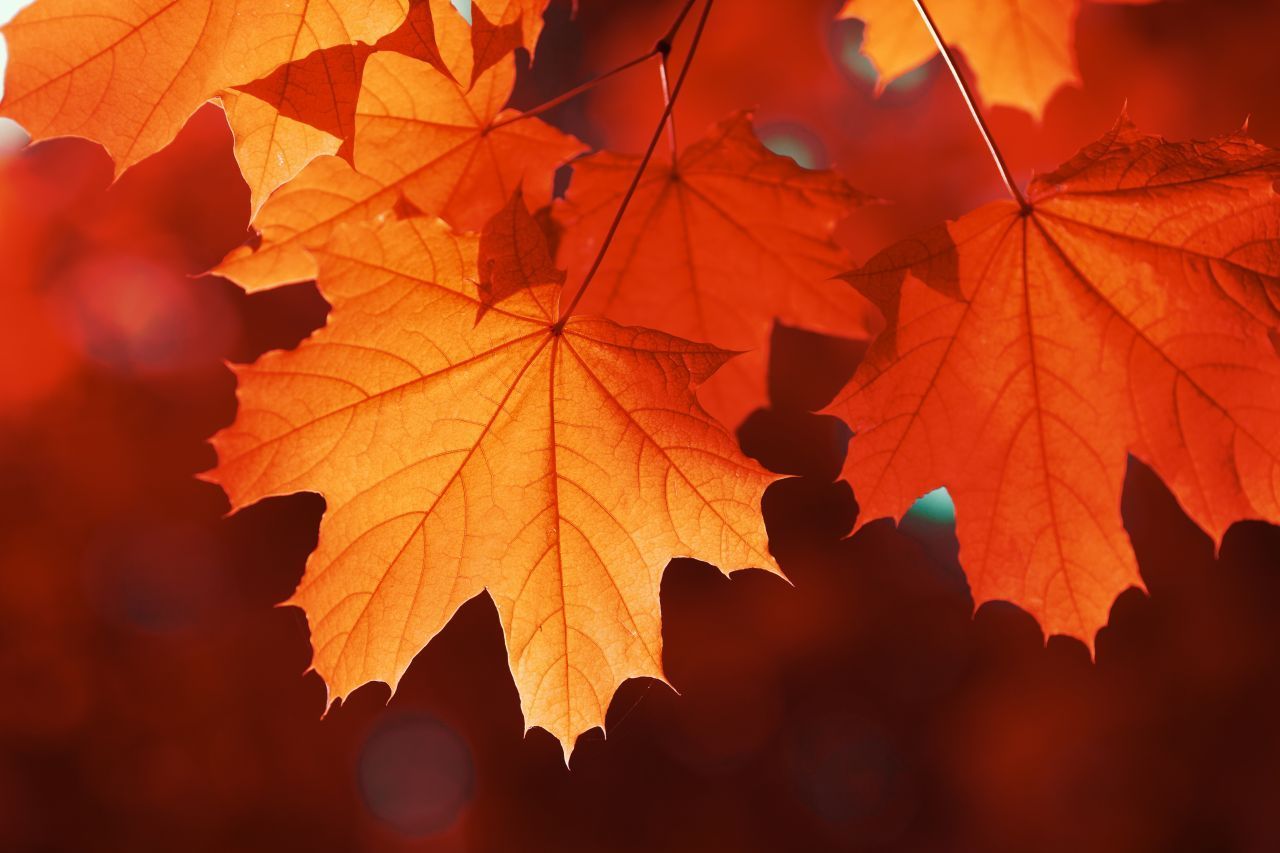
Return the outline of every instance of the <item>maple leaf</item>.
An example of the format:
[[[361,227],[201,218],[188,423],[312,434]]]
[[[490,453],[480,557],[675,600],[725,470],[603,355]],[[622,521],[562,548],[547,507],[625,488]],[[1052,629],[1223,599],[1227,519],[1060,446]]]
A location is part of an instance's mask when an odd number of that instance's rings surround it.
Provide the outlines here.
[[[749,410],[765,402],[765,351],[774,319],[834,334],[866,334],[867,304],[854,294],[835,292],[823,282],[848,265],[847,255],[830,239],[836,223],[865,198],[832,171],[809,171],[764,147],[756,137],[747,111],[729,116],[681,154],[675,164],[650,163],[614,239],[614,243],[584,297],[584,309],[624,323],[647,326],[736,350],[754,350],[732,362],[698,393],[703,404],[726,424],[736,424]],[[577,161],[567,198],[556,207],[555,217],[563,227],[558,257],[576,287],[591,266],[640,158],[604,152]]]
[[[341,139],[311,124],[291,118],[267,101],[235,91],[227,91],[220,97],[227,120],[235,133],[234,150],[238,165],[251,192],[251,213],[256,215],[270,193],[293,178],[311,161],[322,154],[336,154],[341,144]]]
[[[356,118],[355,165],[359,171],[388,185],[397,185],[409,201],[424,212],[437,215],[458,229],[478,230],[520,184],[533,207],[549,203],[555,168],[586,150],[581,142],[534,118],[494,127],[520,114],[503,110],[515,83],[515,63],[512,56],[485,72],[468,92],[421,63],[393,54],[377,54],[370,60]]]
[[[252,222],[260,237],[256,242],[239,247],[228,254],[214,271],[251,293],[291,283],[307,281],[315,278],[317,270],[312,250],[324,244],[336,228],[343,224],[374,218],[392,210],[399,196],[372,179],[360,174],[339,157],[321,156],[312,161],[298,176],[278,189],[263,207]]]
[[[1038,616],[1047,633],[1068,633],[1091,642],[1119,591],[1141,582],[1118,510],[1128,454],[1156,469],[1192,518],[1218,539],[1238,519],[1280,520],[1280,359],[1270,337],[1280,324],[1280,155],[1237,134],[1205,143],[1173,143],[1141,134],[1126,120],[1056,171],[1033,180],[1026,213],[1012,202],[997,202],[881,253],[846,279],[882,307],[890,323],[832,409],[855,429],[845,469],[867,519],[901,515],[918,496],[945,485],[955,500],[961,555],[976,602],[1006,598]]]
[[[253,194],[252,209],[255,215],[272,191],[292,178],[316,156],[341,154],[349,159],[353,140],[356,106],[366,62],[375,51],[390,51],[424,61],[452,79],[451,66],[465,68],[469,63],[470,29],[447,0],[409,0],[407,17],[400,27],[372,44],[355,42],[315,51],[278,67],[270,75],[224,92],[221,98],[236,140],[236,156]]]
[[[988,102],[1015,106],[1039,118],[1051,95],[1061,86],[1080,82],[1072,45],[1081,0],[1017,0],[980,6],[966,0],[932,0],[927,6],[950,47],[963,52],[977,80],[977,87]],[[877,92],[929,60],[936,52],[936,46],[912,0],[848,0],[837,15],[838,19],[859,18],[866,24],[862,50],[878,71]],[[1094,0],[1101,3],[1143,5],[1157,0]]]
[[[485,15],[481,8],[473,4],[471,11],[471,39],[474,61],[472,72],[472,83],[482,73],[522,45],[524,37],[521,19],[504,24],[491,22]]]
[[[519,186],[535,208],[550,202],[555,169],[585,149],[581,142],[533,117],[505,124],[520,113],[503,109],[515,81],[514,59],[509,57],[482,75],[468,92],[427,64],[395,53],[379,52],[366,62],[355,122],[355,170],[336,157],[318,157],[269,199],[252,223],[261,235],[261,245],[241,247],[226,258],[216,271],[251,291],[314,278],[316,266],[308,251],[323,244],[338,225],[363,220],[392,209],[402,199],[421,212],[442,217],[457,229],[478,230]]]
[[[514,294],[536,286],[549,284],[562,285],[566,274],[555,266],[544,231],[528,210],[521,191],[517,190],[507,205],[488,222],[480,234],[478,262],[478,287],[482,302],[481,312]]]
[[[334,307],[326,326],[294,351],[273,353],[238,369],[240,408],[234,424],[213,438],[220,464],[208,477],[222,485],[236,509],[271,495],[315,490],[328,501],[316,550],[290,603],[303,607],[311,627],[315,667],[337,698],[374,679],[395,686],[417,652],[442,628],[462,603],[487,589],[498,607],[527,725],[545,727],[568,748],[578,733],[602,724],[610,696],[623,680],[639,675],[662,678],[659,589],[663,567],[673,556],[693,556],[729,569],[755,565],[774,571],[758,506],[770,476],[739,457],[732,439],[697,406],[691,390],[731,356],[720,349],[598,319],[572,317],[559,332],[553,325],[560,286],[537,286],[513,293],[478,319],[477,237],[452,235],[439,221],[417,218],[342,230],[320,251],[319,289]]]
[[[524,46],[532,56],[535,52],[537,43],[543,27],[543,16],[551,0],[472,0],[472,9],[473,21],[483,19],[488,26],[501,29],[514,28],[521,38],[511,46]]]
[[[333,0],[304,4],[293,0],[144,0],[123,4],[114,0],[42,0],[24,9],[3,30],[10,54],[3,113],[23,125],[36,139],[62,135],[83,135],[103,144],[115,161],[117,173],[165,146],[201,104],[224,89],[259,78],[285,62],[316,50],[356,40],[374,41],[405,20],[404,0]]]

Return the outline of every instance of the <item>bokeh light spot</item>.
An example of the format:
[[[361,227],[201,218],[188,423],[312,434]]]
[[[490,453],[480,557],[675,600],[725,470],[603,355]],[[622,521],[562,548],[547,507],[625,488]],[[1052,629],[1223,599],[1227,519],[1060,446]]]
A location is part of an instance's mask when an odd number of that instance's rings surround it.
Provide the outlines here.
[[[953,502],[945,488],[939,488],[925,495],[916,501],[910,509],[908,514],[918,519],[937,524],[946,525],[955,524],[955,507]]]
[[[441,722],[424,713],[383,720],[369,735],[360,754],[358,772],[360,790],[367,808],[378,819],[403,835],[418,838],[440,834],[452,826],[471,799],[474,786],[474,771],[470,751],[458,734]]]
[[[862,83],[875,86],[879,83],[879,74],[873,63],[862,51],[864,32],[864,23],[857,19],[835,21],[830,43],[832,54],[837,65],[853,78]],[[910,92],[922,86],[932,75],[933,62],[926,62],[919,67],[904,74],[885,87],[890,92]]]
[[[819,137],[805,126],[788,122],[780,122],[765,125],[756,129],[757,136],[766,147],[775,154],[788,157],[803,168],[812,170],[825,168],[829,163],[825,147]]]
[[[237,320],[228,304],[213,288],[196,283],[174,268],[129,253],[94,257],[73,266],[52,287],[67,336],[88,359],[117,372],[129,374],[160,374],[190,369],[215,359],[227,351],[239,333]]]
[[[30,141],[30,137],[22,127],[11,119],[0,117],[0,155],[7,154],[18,151],[26,146]]]

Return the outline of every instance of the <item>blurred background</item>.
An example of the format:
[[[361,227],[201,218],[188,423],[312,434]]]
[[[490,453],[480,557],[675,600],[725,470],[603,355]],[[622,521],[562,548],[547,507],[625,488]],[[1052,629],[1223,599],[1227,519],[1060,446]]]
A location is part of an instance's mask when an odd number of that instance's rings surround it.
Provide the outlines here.
[[[567,851],[571,850],[1272,851],[1280,849],[1280,528],[1238,523],[1217,551],[1146,468],[1132,461],[1122,508],[1149,592],[1125,592],[1097,641],[1096,663],[1079,641],[1043,637],[1033,619],[1008,604],[972,609],[943,495],[935,495],[898,525],[881,520],[848,539],[857,500],[836,477],[849,433],[837,421],[814,414],[853,371],[859,346],[780,327],[775,334],[772,408],[755,413],[738,432],[745,451],[787,477],[769,489],[764,508],[774,550],[795,587],[755,571],[726,578],[707,565],[677,560],[662,584],[666,670],[679,695],[648,680],[627,683],[610,706],[608,732],[583,735],[567,771],[555,740],[537,729],[525,736],[495,611],[487,598],[474,599],[413,663],[393,699],[384,685],[366,686],[326,716],[301,612],[273,606],[292,593],[314,540],[324,502],[309,494],[270,500],[229,518],[222,492],[193,478],[215,461],[205,439],[234,417],[234,381],[223,364],[294,344],[323,321],[327,307],[310,284],[252,296],[203,272],[247,236],[248,199],[219,109],[203,107],[171,147],[111,184],[111,163],[93,143],[56,139],[27,149],[11,126],[0,163],[0,723],[0,851]],[[675,116],[683,144],[732,110],[755,105],[757,130],[770,146],[809,167],[832,167],[886,202],[841,225],[840,238],[858,262],[895,239],[1002,195],[1003,189],[951,80],[936,60],[876,97],[858,21],[833,21],[839,3],[822,0],[721,0]],[[1151,6],[1083,5],[1075,41],[1084,87],[1059,90],[1039,124],[1017,110],[991,109],[991,127],[1019,176],[1051,168],[1110,127],[1125,103],[1140,128],[1180,139],[1230,132],[1246,121],[1259,140],[1280,145],[1280,5],[1271,0],[1168,0]],[[648,48],[675,11],[676,0],[581,0],[575,18],[567,0],[555,0],[535,63],[525,62],[513,104],[532,106]],[[641,149],[662,106],[658,78],[646,66],[547,115],[594,146]]]

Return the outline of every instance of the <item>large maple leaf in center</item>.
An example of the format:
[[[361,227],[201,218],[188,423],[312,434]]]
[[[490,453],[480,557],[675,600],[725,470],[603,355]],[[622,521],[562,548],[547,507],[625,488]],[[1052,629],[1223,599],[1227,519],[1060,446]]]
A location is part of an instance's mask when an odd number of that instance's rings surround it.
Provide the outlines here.
[[[559,285],[520,288],[493,305],[478,284],[476,237],[456,237],[435,220],[409,219],[369,230],[341,230],[320,253],[319,288],[334,307],[326,327],[293,351],[272,353],[239,371],[240,412],[235,423],[214,438],[220,465],[211,475],[238,508],[270,495],[315,490],[328,501],[318,543],[292,602],[307,611],[318,670],[338,698],[371,679],[396,684],[415,655],[464,602],[487,588],[498,607],[527,724],[545,727],[568,747],[578,733],[602,723],[613,690],[627,677],[662,674],[659,587],[664,566],[673,556],[693,556],[729,569],[756,566],[772,569],[758,503],[770,476],[739,456],[733,440],[693,401],[693,388],[730,357],[720,349],[598,319],[573,318],[558,332],[553,324]],[[489,249],[520,243],[491,239]]]
[[[1038,616],[1046,630],[1091,640],[1118,592],[1141,581],[1120,517],[1120,494],[1130,452],[1158,471],[1188,512],[1217,539],[1235,519],[1280,520],[1280,362],[1275,341],[1280,322],[1280,155],[1238,134],[1206,143],[1173,143],[1141,134],[1126,121],[1057,171],[1034,180],[1027,211],[1008,201],[993,204],[880,254],[846,278],[883,308],[890,323],[834,408],[856,431],[845,468],[867,519],[901,515],[919,495],[945,485],[955,499],[961,555],[976,600],[1009,599]]]

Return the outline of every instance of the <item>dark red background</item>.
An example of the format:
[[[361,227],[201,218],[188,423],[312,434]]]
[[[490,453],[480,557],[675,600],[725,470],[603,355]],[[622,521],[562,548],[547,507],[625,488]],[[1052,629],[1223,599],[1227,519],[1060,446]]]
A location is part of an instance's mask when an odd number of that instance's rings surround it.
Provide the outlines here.
[[[1042,638],[1033,619],[1008,604],[972,608],[949,529],[919,517],[874,524],[847,540],[857,504],[845,485],[832,482],[847,438],[840,424],[807,413],[848,376],[855,348],[781,331],[774,411],[757,413],[741,433],[746,449],[789,477],[770,488],[763,505],[774,551],[795,587],[755,571],[728,578],[697,562],[673,563],[662,586],[667,674],[681,694],[645,681],[625,684],[610,707],[608,740],[597,730],[581,738],[568,771],[552,738],[538,729],[525,736],[495,614],[487,598],[472,601],[413,664],[393,700],[381,684],[364,688],[326,717],[301,613],[273,607],[294,589],[324,506],[315,495],[270,500],[228,519],[221,491],[192,477],[214,461],[205,439],[234,416],[233,379],[221,363],[292,345],[323,320],[325,306],[309,285],[248,298],[217,278],[190,278],[243,238],[248,209],[220,113],[206,107],[172,147],[107,190],[111,165],[96,146],[72,140],[43,144],[5,162],[0,199],[4,375],[0,414],[0,849],[27,851],[515,851],[534,850],[1255,851],[1280,850],[1280,529],[1254,522],[1233,526],[1218,553],[1146,468],[1131,462],[1123,510],[1149,592],[1125,592],[1098,638],[1096,663],[1077,640]],[[678,116],[682,141],[731,109],[758,103],[761,132],[808,140],[816,157],[889,203],[853,217],[840,234],[859,259],[896,237],[997,196],[1001,187],[950,81],[936,63],[877,101],[854,54],[861,25],[831,22],[836,3],[720,0]],[[1040,126],[1016,110],[993,110],[991,123],[1019,174],[1050,167],[1110,126],[1126,97],[1140,126],[1178,138],[1231,131],[1249,114],[1259,139],[1280,142],[1280,10],[1274,2],[1169,1],[1152,7],[1084,6],[1077,43],[1086,87],[1057,94]],[[514,102],[528,106],[642,50],[665,25],[672,3],[584,1],[577,21],[557,2],[533,72],[524,75]],[[593,143],[636,149],[661,108],[655,74],[640,70],[551,116]]]

